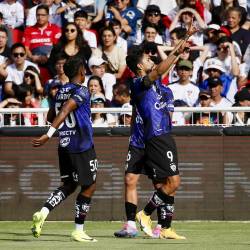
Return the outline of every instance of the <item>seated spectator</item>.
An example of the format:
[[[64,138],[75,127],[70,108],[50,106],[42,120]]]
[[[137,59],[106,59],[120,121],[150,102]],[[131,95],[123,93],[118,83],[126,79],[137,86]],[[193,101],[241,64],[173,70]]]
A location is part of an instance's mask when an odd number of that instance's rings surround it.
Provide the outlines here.
[[[215,57],[217,50],[217,45],[216,45],[219,38],[219,36],[220,26],[216,24],[210,24],[206,27],[208,28],[205,30],[206,39],[207,38],[205,42],[205,46],[209,47],[209,52],[208,57]]]
[[[175,28],[177,27],[181,27],[186,29],[187,30],[193,20],[194,20],[196,27],[197,25],[198,30],[202,30],[206,29],[206,24],[195,9],[189,8],[184,8],[179,11],[171,24],[169,28],[170,32]],[[203,33],[200,31],[198,32],[197,32],[189,38],[189,41],[196,45],[202,46],[203,44]]]
[[[211,22],[211,14],[207,6],[203,2],[205,1],[197,0],[183,0],[180,4],[167,14],[167,18],[164,18],[164,22],[167,26],[169,23],[169,19],[170,21],[170,22],[174,20],[175,16],[176,16],[180,9],[189,8],[191,8],[197,11],[200,16],[204,21],[207,24]]]
[[[191,107],[195,105],[198,99],[199,92],[199,88],[194,84],[190,82],[190,78],[192,73],[193,66],[191,61],[187,60],[180,60],[177,64],[177,73],[179,77],[179,81],[168,85],[168,87],[172,90],[174,98],[174,100],[180,100],[184,101],[187,105]]]
[[[1,32],[5,32],[7,34],[6,38],[6,42],[5,43],[5,39],[1,39],[2,41],[0,42],[4,42],[6,47],[8,48],[12,46],[13,44],[13,34],[12,29],[8,27],[8,26],[4,24],[3,14],[0,11],[0,28]],[[0,55],[2,55],[2,50],[0,53]],[[0,50],[2,49],[2,47],[1,45]]]
[[[142,21],[142,28],[137,31],[136,36],[136,44],[140,44],[144,39],[144,34],[147,26],[153,24],[156,28],[157,32],[156,36],[155,41],[157,44],[163,44],[168,40],[169,34],[168,30],[167,30],[162,21],[161,15],[161,11],[158,5],[148,5],[145,11]]]
[[[106,73],[106,61],[105,61],[101,58],[94,56],[93,56],[89,59],[88,66],[89,64],[89,68],[92,74],[92,76],[96,76],[100,77],[103,83],[104,90],[106,99],[107,99],[110,101],[112,100],[113,96],[113,86],[116,82],[116,78],[115,78],[114,74],[108,73]],[[88,79],[88,77],[85,77],[85,83]]]
[[[172,119],[172,124],[175,126],[183,126],[187,124],[190,118],[190,112],[173,112]],[[174,100],[174,107],[188,107],[187,103],[185,101],[181,100]]]
[[[76,12],[75,11],[74,17],[74,21],[78,27],[79,27],[83,34],[84,39],[87,41],[89,46],[93,49],[97,48],[97,39],[95,33],[87,29],[88,21],[88,16],[87,12],[83,11],[84,10],[80,10]]]
[[[223,123],[223,117],[221,113],[219,112],[202,112],[198,113],[194,113],[192,118],[191,119],[191,124],[202,125],[206,125],[204,126],[211,125],[218,125]],[[210,107],[211,101],[212,101],[211,96],[211,92],[206,90],[202,90],[199,94],[198,105],[196,106],[203,107]]]
[[[87,86],[91,95],[98,94],[102,94],[105,98],[105,96],[104,90],[103,83],[100,77],[96,76],[91,76],[88,81]]]
[[[117,38],[115,32],[112,27],[107,27],[103,28],[100,33],[101,39],[101,48],[98,48],[94,53],[96,56],[101,57],[107,62],[107,72],[115,75],[116,79],[119,80],[121,79],[126,68],[126,55],[124,51],[116,45],[116,40]]]
[[[221,61],[215,58],[211,58],[206,61],[205,60],[204,68],[204,72],[209,76],[207,77],[216,78],[220,78],[221,81],[223,85],[223,87],[221,95],[226,98],[230,100],[230,102],[233,102],[235,93],[237,92],[237,84],[236,80],[231,74],[227,74],[223,64]],[[208,89],[208,81],[207,79],[205,80],[199,84],[199,88],[202,89]]]
[[[13,29],[22,27],[24,23],[24,10],[23,6],[19,1],[13,0],[5,0],[0,3],[0,11],[3,15],[4,23],[6,25],[10,28]]]
[[[145,30],[143,31],[143,35],[144,41],[151,42],[156,42],[156,38],[158,34],[159,36],[156,25],[152,24],[147,24],[149,25],[145,26]],[[159,42],[158,44],[163,44],[163,42]]]
[[[48,63],[50,72],[54,77],[56,73],[55,68],[56,55],[59,53],[64,55],[66,59],[72,58],[73,57],[77,57],[81,58],[84,62],[87,69],[87,62],[89,59],[92,53],[91,49],[88,44],[86,40],[84,40],[82,32],[75,23],[68,23],[68,24],[64,26],[62,31],[62,35],[60,38],[58,43],[54,46],[53,46]]]
[[[249,88],[244,88],[235,94],[235,103],[232,105],[235,107],[250,107],[250,93],[248,89]],[[250,113],[248,112],[234,112],[233,115],[231,124],[238,126],[250,125]]]
[[[125,113],[120,114],[119,119],[119,125],[126,126],[130,126],[132,118],[132,112],[133,111]],[[132,107],[133,106],[128,103],[124,103],[126,104],[123,104],[121,108],[123,109],[127,109],[130,108],[132,110]]]
[[[238,0],[222,0],[220,5],[213,8],[212,9],[212,23],[214,23],[220,25],[226,25],[226,20],[227,10],[231,7],[238,7],[241,11],[241,17],[240,25],[242,25],[245,23],[246,19],[247,13],[245,8],[240,6]]]
[[[0,127],[7,126],[17,126],[24,125],[24,120],[23,116],[17,113],[12,113],[10,114],[0,114]],[[8,98],[0,102],[0,108],[18,108],[20,107],[22,103],[16,99],[14,98]]]
[[[92,123],[93,127],[105,127],[113,125],[115,125],[115,121],[114,117],[110,114],[98,113],[92,113]],[[95,93],[91,98],[91,108],[104,108],[106,100],[104,95],[100,93]]]
[[[69,22],[74,22],[74,15],[76,12],[81,10],[81,6],[78,4],[76,0],[65,0],[67,1],[63,2],[65,4],[63,4],[56,10],[56,14],[61,15],[62,15],[63,19],[63,23],[65,24]]]
[[[7,78],[5,79],[4,90],[4,94],[5,94],[7,98],[9,96],[14,98],[15,94],[12,88],[14,84],[19,85],[23,82],[24,72],[28,66],[32,66],[36,68],[39,72],[38,66],[33,63],[27,60],[26,61],[27,56],[25,47],[24,45],[20,43],[15,43],[11,48],[11,57],[14,63],[7,66],[6,70],[7,72]]]
[[[7,58],[9,58],[11,54],[10,51],[10,49],[7,44],[8,40],[8,32],[6,28],[1,26],[0,27],[0,56]],[[2,61],[1,62],[2,64]]]
[[[58,81],[52,81],[46,86],[44,96],[42,100],[41,101],[41,107],[44,108],[49,108],[53,106],[54,104],[54,100],[58,90],[62,84]],[[47,119],[47,115],[43,118]]]
[[[109,23],[109,27],[110,25],[114,30],[117,37],[116,44],[119,48],[123,49],[123,51],[124,51],[126,55],[127,53],[127,43],[126,39],[124,39],[121,35],[122,31],[122,27],[120,21],[116,19],[112,19]]]
[[[242,55],[244,55],[245,52],[247,47],[250,42],[250,31],[241,28],[240,24],[242,16],[241,15],[241,10],[237,7],[230,7],[227,12],[227,24],[232,34],[231,36],[232,40],[238,43],[240,47]]]
[[[114,90],[113,92],[114,96],[113,97],[113,101],[115,102],[116,106],[121,107],[126,103],[130,103],[130,94],[128,86],[127,86],[124,84],[117,84],[117,86],[114,86]]]
[[[27,51],[28,58],[33,62],[39,64],[43,64],[47,63],[49,55],[50,55],[53,45],[57,44],[58,40],[61,35],[61,29],[57,26],[53,24],[49,23],[49,9],[47,5],[39,5],[36,9],[36,15],[37,21],[35,25],[30,27],[27,27],[24,32],[23,41]]]
[[[58,3],[54,4],[54,0],[40,0],[40,3],[29,9],[26,20],[26,27],[35,25],[37,21],[36,16],[36,10],[39,5],[44,5],[48,6],[49,10],[49,22],[52,24],[54,24],[60,27],[62,26],[61,16],[56,14],[56,10],[58,7]]]
[[[122,30],[124,34],[124,38],[126,38],[128,43],[128,47],[129,47],[135,42],[136,36],[136,29],[137,21],[142,18],[142,14],[137,8],[132,6],[131,2],[133,2],[130,0],[115,0],[110,2],[108,5],[108,11],[106,17],[106,21],[108,22],[112,20],[112,19],[116,19],[120,21],[122,25]]]

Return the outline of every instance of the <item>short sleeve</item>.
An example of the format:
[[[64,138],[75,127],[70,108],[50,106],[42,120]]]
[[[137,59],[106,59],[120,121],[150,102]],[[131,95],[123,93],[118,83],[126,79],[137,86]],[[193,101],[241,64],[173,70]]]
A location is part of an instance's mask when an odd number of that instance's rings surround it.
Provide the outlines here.
[[[75,90],[73,94],[72,93],[71,97],[76,103],[78,107],[87,102],[90,102],[90,96],[89,92],[87,88],[83,86],[84,87],[81,87]]]

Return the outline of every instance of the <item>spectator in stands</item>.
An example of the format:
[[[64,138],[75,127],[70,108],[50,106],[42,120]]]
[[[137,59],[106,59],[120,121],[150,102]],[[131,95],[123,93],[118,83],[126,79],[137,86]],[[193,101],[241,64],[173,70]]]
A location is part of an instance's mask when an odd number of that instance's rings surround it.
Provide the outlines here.
[[[174,100],[181,100],[188,104],[187,105],[191,107],[195,105],[197,102],[199,93],[199,89],[197,86],[190,82],[190,78],[192,73],[193,66],[191,61],[187,60],[180,60],[177,64],[177,73],[179,77],[179,78],[178,82],[173,83],[169,85],[169,87],[172,91],[173,92]]]
[[[127,86],[124,84],[118,84],[118,85],[113,87],[115,87],[113,94],[114,94],[113,99],[118,106],[121,107],[126,103],[130,103],[130,94],[128,86]]]
[[[250,31],[244,29],[240,27],[241,17],[242,19],[241,9],[238,7],[230,7],[227,12],[227,24],[232,34],[231,36],[232,40],[238,43],[241,49],[242,54],[243,56],[245,52],[247,47],[250,42]]]
[[[233,105],[233,106],[238,107],[250,107],[250,93],[248,89],[249,88],[243,88],[238,92],[236,93],[235,98],[235,102]],[[233,115],[231,124],[238,125],[244,126],[245,125],[250,125],[250,113],[248,112],[234,112]]]
[[[13,113],[11,114],[0,114],[0,127],[5,126],[11,126],[24,125],[24,121],[23,116],[17,113]],[[14,98],[8,98],[0,102],[0,108],[19,108],[22,103],[21,102]]]
[[[191,8],[197,11],[200,16],[204,21],[207,24],[211,22],[211,14],[208,9],[206,5],[203,2],[205,1],[197,0],[183,0],[180,4],[167,14],[167,18],[164,19],[164,22],[167,26],[169,23],[169,19],[171,23],[171,20],[172,22],[175,16],[176,16],[180,9],[189,8]]]
[[[221,113],[221,112],[201,112],[197,113],[194,113],[192,117],[190,122],[191,124],[204,125],[209,125],[222,124],[223,122],[223,117]],[[210,107],[211,101],[212,101],[211,96],[211,92],[208,90],[201,90],[199,94],[198,106],[203,107]]]
[[[56,11],[56,14],[64,16],[63,17],[63,23],[65,24],[69,22],[74,22],[74,15],[76,12],[81,10],[81,6],[78,4],[76,0],[66,0],[63,5],[59,7]]]
[[[152,42],[156,42],[156,38],[158,34],[159,36],[158,31],[156,25],[152,24],[148,24],[145,26],[145,30],[143,31],[143,35],[144,41]],[[163,44],[162,41],[161,43],[157,43],[159,44]]]
[[[102,57],[107,63],[107,72],[115,75],[116,79],[119,80],[121,79],[124,72],[126,68],[126,59],[125,61],[126,56],[125,52],[120,48],[116,45],[116,40],[117,38],[115,32],[112,27],[108,26],[103,28],[100,33],[101,39],[101,48],[99,48],[94,52],[96,56]]]
[[[227,10],[231,7],[237,7],[240,9],[241,13],[241,17],[240,25],[244,24],[244,23],[246,20],[247,13],[245,8],[240,6],[238,0],[222,0],[221,3],[222,4],[211,9],[212,13],[212,23],[214,23],[220,25],[226,25],[226,20]]]
[[[61,16],[56,14],[56,10],[58,7],[56,3],[54,6],[54,0],[40,0],[40,3],[36,5],[30,9],[29,8],[28,14],[26,20],[26,26],[31,26],[35,25],[37,21],[36,16],[36,10],[39,5],[44,5],[48,6],[49,10],[49,22],[52,24],[59,25],[57,26],[61,27]]]
[[[24,22],[24,10],[23,6],[19,1],[13,0],[5,0],[0,3],[0,11],[3,15],[4,23],[6,25],[11,29],[19,28],[23,26]]]
[[[116,19],[112,19],[109,23],[109,27],[110,25],[114,30],[117,37],[116,44],[119,48],[123,49],[123,51],[124,51],[126,55],[127,53],[127,43],[126,39],[125,39],[121,36],[122,30],[122,26],[120,21]]]
[[[88,81],[87,86],[91,95],[97,94],[101,94],[105,96],[104,88],[102,80],[99,76],[91,76]]]
[[[39,72],[38,66],[33,63],[27,60],[26,61],[27,56],[25,47],[24,45],[20,43],[15,43],[11,48],[11,57],[14,63],[7,66],[6,70],[7,72],[7,77],[5,80],[4,89],[4,93],[7,97],[9,96],[14,97],[15,94],[12,88],[13,84],[19,85],[23,82],[24,72],[28,66],[32,66],[36,68]]]
[[[132,0],[113,0],[115,1],[110,1],[110,3],[108,3],[108,12],[106,16],[106,21],[108,22],[114,18],[120,21],[122,25],[122,30],[124,34],[124,38],[126,38],[128,43],[128,47],[129,47],[135,42],[136,36],[136,29],[137,21],[142,18],[142,14],[137,8],[132,6],[131,1]]]
[[[123,109],[127,109],[130,108],[131,110],[131,111],[129,111],[125,113],[120,114],[119,119],[119,125],[126,126],[130,126],[132,117],[132,110],[132,105],[128,104],[130,103],[127,103],[123,104],[121,108]]]
[[[111,126],[115,125],[115,121],[114,116],[110,114],[100,113],[92,113],[92,123],[93,127],[104,127]],[[95,93],[91,98],[91,108],[104,108],[105,106],[106,101],[105,96],[101,93]]]
[[[87,29],[88,21],[88,16],[87,12],[83,11],[84,10],[80,10],[76,12],[75,11],[74,17],[74,21],[80,29],[82,31],[84,39],[87,41],[89,46],[93,49],[97,48],[97,40],[96,36],[94,32],[90,31]]]
[[[221,61],[223,64],[227,74],[230,74],[235,77],[238,77],[240,73],[239,65],[240,63],[240,59],[237,57],[236,56],[234,48],[234,44],[233,46],[232,41],[229,37],[224,36],[226,37],[221,37],[217,42],[217,59]]]
[[[31,61],[38,64],[43,64],[47,63],[50,54],[53,46],[57,43],[61,35],[61,29],[57,26],[53,24],[49,23],[49,9],[47,5],[39,5],[36,9],[36,15],[37,21],[35,25],[30,27],[27,27],[24,32],[23,41],[26,48],[27,54]]]
[[[220,26],[216,24],[209,24],[206,29],[205,34],[207,38],[205,42],[205,46],[209,47],[209,52],[208,57],[215,57],[216,55],[217,49],[217,45],[216,45],[219,38]]]
[[[169,34],[168,30],[167,30],[162,21],[161,15],[161,11],[158,5],[148,5],[145,11],[142,21],[142,28],[137,31],[136,36],[136,44],[140,44],[144,39],[144,35],[146,28],[149,24],[153,24],[156,27],[157,31],[155,42],[159,44],[163,44],[168,40]]]
[[[0,25],[0,55],[6,58],[9,58],[11,54],[10,51],[10,49],[7,44],[8,42],[8,32],[6,28]],[[2,61],[1,62],[2,64]]]
[[[223,64],[221,61],[215,58],[211,58],[207,60],[206,61],[204,65],[204,70],[208,77],[213,78],[220,78],[220,79],[222,83],[223,87],[221,95],[227,98],[232,102],[235,94],[237,91],[237,83],[235,79],[233,82],[234,77],[230,74],[227,74]],[[208,89],[208,79],[205,80],[199,84],[199,88],[202,89]]]
[[[187,30],[190,25],[190,23],[194,21],[196,23],[194,23],[197,27],[200,32],[198,32],[191,36],[189,40],[190,42],[191,40],[192,44],[199,45],[203,45],[203,33],[200,31],[205,29],[207,28],[206,24],[203,20],[199,14],[195,9],[189,8],[184,8],[179,11],[174,19],[171,24],[169,28],[170,32],[175,28],[177,27],[181,27],[186,29]]]
[[[88,66],[89,64],[89,68],[92,74],[92,76],[96,76],[100,77],[103,83],[104,90],[106,99],[110,101],[112,100],[113,96],[113,86],[116,82],[116,78],[115,78],[114,74],[108,73],[106,73],[106,61],[99,57],[93,56],[89,59]],[[85,77],[86,80],[84,81],[88,80],[88,77]]]
[[[54,76],[56,73],[54,66],[55,64],[56,56],[58,53],[62,53],[65,57],[67,59],[75,57],[77,57],[81,58],[84,62],[86,66],[92,52],[86,40],[84,40],[82,32],[75,23],[68,23],[68,24],[64,26],[62,31],[62,35],[59,40],[58,44],[55,45],[52,50],[50,56],[48,64],[52,75]]]
[[[51,81],[50,83],[46,85],[44,96],[44,97],[41,101],[41,107],[44,108],[48,108],[52,107],[53,104],[54,106],[54,99],[61,84],[59,81]],[[45,117],[44,117],[45,119],[47,118]]]

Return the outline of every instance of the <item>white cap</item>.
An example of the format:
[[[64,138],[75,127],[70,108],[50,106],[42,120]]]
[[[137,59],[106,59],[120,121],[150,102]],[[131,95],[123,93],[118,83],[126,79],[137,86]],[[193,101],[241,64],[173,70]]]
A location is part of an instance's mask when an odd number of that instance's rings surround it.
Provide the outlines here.
[[[225,71],[226,73],[226,71],[222,62],[218,59],[214,58],[209,58],[211,59],[206,60],[204,67],[204,71],[205,71],[212,68],[217,69],[224,73]]]
[[[94,56],[92,56],[89,60],[88,65],[90,69],[92,66],[99,66],[107,62],[100,57]]]
[[[220,29],[220,26],[216,24],[211,24],[207,26],[207,29],[211,29],[218,30]]]
[[[127,103],[123,104],[121,108],[124,109],[132,109],[132,105],[129,104],[131,103]],[[132,116],[132,111],[127,111],[129,112],[121,113],[121,115],[122,115],[126,114]]]

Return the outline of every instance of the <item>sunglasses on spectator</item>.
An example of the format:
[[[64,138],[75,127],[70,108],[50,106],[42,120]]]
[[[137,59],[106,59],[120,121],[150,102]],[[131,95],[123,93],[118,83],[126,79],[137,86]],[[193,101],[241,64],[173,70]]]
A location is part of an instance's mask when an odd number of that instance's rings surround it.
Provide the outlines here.
[[[25,78],[29,78],[28,77],[32,80],[34,79],[34,76],[32,74],[26,73],[24,75]]]
[[[24,57],[25,55],[25,53],[13,53],[13,56],[16,58],[20,56],[20,57]]]
[[[73,33],[77,30],[75,29],[65,29],[66,34],[68,32]]]
[[[160,16],[160,13],[156,12],[154,12],[146,14],[150,17],[155,16],[156,17]]]

